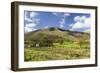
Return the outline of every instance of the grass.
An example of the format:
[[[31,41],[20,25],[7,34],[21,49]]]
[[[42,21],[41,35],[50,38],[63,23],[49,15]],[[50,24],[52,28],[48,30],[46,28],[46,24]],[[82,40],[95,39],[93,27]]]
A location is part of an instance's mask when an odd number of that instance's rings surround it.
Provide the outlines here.
[[[66,31],[62,31],[60,28],[60,30],[57,28],[53,30],[52,31],[48,29],[44,29],[40,30],[27,33],[23,34],[25,35],[24,43],[25,41],[24,45],[25,49],[24,54],[24,60],[27,61],[41,61],[56,60],[68,60],[79,59],[83,59],[90,58],[90,34],[88,33],[79,32],[64,30]],[[36,48],[36,44],[39,44],[38,48],[37,46]]]
[[[55,60],[65,60],[80,59],[84,59],[85,57],[85,59],[90,57],[90,49],[82,49],[68,48],[60,48],[54,47],[56,48],[52,47],[45,47],[39,48],[41,47],[38,48],[35,47],[31,48],[25,48],[25,56],[24,54],[25,58],[24,56],[25,59],[23,60],[28,61],[40,61]]]

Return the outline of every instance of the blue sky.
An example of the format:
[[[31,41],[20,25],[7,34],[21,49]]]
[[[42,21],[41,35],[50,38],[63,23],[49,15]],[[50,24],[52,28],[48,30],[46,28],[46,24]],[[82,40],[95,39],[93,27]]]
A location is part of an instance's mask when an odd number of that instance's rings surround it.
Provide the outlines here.
[[[25,32],[29,32],[34,31],[40,29],[46,29],[52,27],[59,28],[72,31],[78,31],[83,32],[90,31],[90,22],[91,22],[90,18],[90,14],[82,13],[76,13],[62,12],[51,12],[37,11],[29,11],[25,10],[24,13],[24,28]]]

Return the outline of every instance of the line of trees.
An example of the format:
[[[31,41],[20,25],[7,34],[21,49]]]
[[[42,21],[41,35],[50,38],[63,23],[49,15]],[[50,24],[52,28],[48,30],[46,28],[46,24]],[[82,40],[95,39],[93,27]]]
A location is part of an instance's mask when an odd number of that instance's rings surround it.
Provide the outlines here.
[[[34,37],[28,40],[25,40],[24,44],[25,44],[25,48],[27,48],[27,47],[52,47],[52,46],[55,46],[54,43],[58,43],[62,45],[64,43],[66,42],[66,45],[67,45],[67,43],[69,44],[70,43],[70,44],[74,44],[75,45],[75,44],[81,47],[80,48],[89,48],[89,44],[91,43],[89,42],[89,37],[87,38],[87,36],[82,36],[77,38],[71,38],[71,35],[70,38],[66,36],[66,38],[65,37],[62,37],[57,35],[52,35],[52,34],[43,34],[43,33],[40,33],[37,35],[36,36],[34,35]],[[50,29],[50,30],[54,30],[54,29]],[[75,48],[77,48],[76,46]],[[74,43],[76,43],[74,44]]]
[[[29,40],[25,40],[25,47],[36,47],[36,44],[39,44],[39,48],[40,47],[50,46],[48,47],[53,46],[53,43],[57,43],[60,42],[58,43],[63,44],[65,40],[65,39],[59,36],[55,35],[45,34],[47,35],[41,34],[40,33],[37,37],[33,37],[35,38]]]

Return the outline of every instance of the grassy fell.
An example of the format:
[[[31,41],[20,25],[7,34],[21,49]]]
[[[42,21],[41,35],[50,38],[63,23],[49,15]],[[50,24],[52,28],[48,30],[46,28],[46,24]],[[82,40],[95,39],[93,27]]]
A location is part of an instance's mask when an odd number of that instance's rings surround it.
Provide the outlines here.
[[[90,36],[89,36],[90,34],[89,33],[81,32],[72,31],[59,29],[60,28],[49,28],[47,29],[42,29],[35,31],[27,33],[24,34],[25,37],[24,42],[25,47],[24,56],[24,60],[27,61],[41,61],[56,60],[66,60],[79,59],[83,59],[90,58],[90,41],[89,43]],[[38,42],[39,46],[37,48],[36,45]]]

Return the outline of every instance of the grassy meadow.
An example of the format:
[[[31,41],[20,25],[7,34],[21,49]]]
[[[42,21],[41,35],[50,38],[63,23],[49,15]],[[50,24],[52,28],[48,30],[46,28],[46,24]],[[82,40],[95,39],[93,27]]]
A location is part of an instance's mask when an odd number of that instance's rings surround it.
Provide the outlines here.
[[[59,29],[60,28],[50,28],[48,29],[44,29],[31,32],[27,33],[24,34],[25,37],[24,42],[25,47],[24,56],[24,60],[27,61],[41,61],[56,60],[66,60],[79,59],[83,59],[90,58],[90,48],[89,37],[90,39],[89,33],[79,32],[72,31]]]

